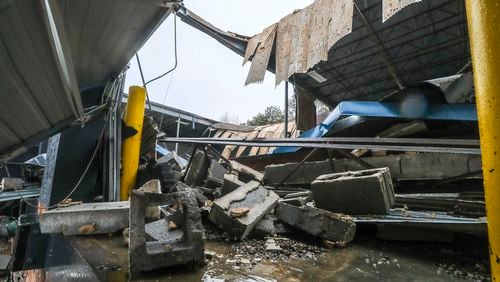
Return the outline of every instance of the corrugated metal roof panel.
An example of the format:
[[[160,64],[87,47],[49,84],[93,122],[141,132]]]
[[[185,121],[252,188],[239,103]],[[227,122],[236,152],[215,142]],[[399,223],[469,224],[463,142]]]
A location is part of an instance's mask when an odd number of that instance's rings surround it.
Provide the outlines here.
[[[76,90],[98,85],[104,83],[115,74],[119,74],[132,57],[169,13],[169,9],[150,1],[124,0],[61,0],[27,1],[8,1],[1,6],[0,17],[0,160],[5,159],[8,153],[28,145],[61,129],[63,125],[75,120],[81,113],[81,103],[79,93],[68,93],[68,81]],[[62,50],[56,48],[62,45]]]
[[[169,15],[169,10],[154,5],[149,1],[125,0],[59,0],[60,5],[63,15],[76,73],[81,88],[87,87],[106,82],[110,75],[119,73],[159,25]]]

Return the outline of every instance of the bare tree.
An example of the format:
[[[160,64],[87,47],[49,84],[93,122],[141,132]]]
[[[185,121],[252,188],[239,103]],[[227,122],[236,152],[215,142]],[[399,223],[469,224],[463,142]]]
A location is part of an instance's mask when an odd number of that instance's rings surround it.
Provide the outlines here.
[[[220,118],[221,123],[222,122],[224,122],[234,124],[239,124],[239,117],[235,114],[231,114],[227,112]]]

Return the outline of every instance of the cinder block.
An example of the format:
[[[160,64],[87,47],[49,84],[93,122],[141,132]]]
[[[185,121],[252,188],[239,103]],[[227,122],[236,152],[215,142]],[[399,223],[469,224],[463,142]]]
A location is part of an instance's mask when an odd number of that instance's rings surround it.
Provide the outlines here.
[[[313,198],[318,208],[324,209],[330,211],[356,215],[373,214],[387,214],[394,203],[394,191],[390,174],[388,167],[367,170],[329,174],[318,177],[311,185],[313,193]]]
[[[220,187],[223,185],[224,181],[224,176],[227,172],[227,169],[222,166],[217,160],[212,159],[209,166],[207,174],[207,177],[205,181],[205,186],[208,187]]]
[[[195,186],[201,186],[203,183],[207,175],[208,169],[210,165],[210,159],[206,156],[204,152],[197,150],[192,159],[191,164],[186,173],[184,181],[187,185],[192,187]]]
[[[245,185],[245,183],[239,180],[238,176],[234,174],[225,174],[224,176],[224,180],[223,185],[221,189],[221,195],[223,196],[231,192],[244,185]]]
[[[280,197],[273,192],[268,190],[263,187],[256,181],[251,181],[230,193],[214,201],[209,216],[210,220],[236,239],[245,239],[253,228],[266,214],[270,212]],[[249,212],[240,217],[232,217],[230,211],[237,208],[248,208]]]
[[[204,260],[204,251],[203,226],[201,221],[201,217],[194,193],[187,190],[166,195],[162,194],[150,193],[134,190],[131,195],[130,202],[130,229],[129,233],[130,237],[129,254],[129,271],[132,273],[147,271],[184,264],[198,264]],[[146,225],[144,214],[147,207],[160,205],[175,206],[180,204],[184,215],[183,224],[179,229],[173,230],[168,230],[168,225],[166,219],[153,222]]]

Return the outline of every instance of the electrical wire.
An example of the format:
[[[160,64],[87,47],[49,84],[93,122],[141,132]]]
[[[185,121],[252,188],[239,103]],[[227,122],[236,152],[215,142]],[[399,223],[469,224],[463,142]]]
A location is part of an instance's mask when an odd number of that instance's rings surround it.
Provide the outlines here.
[[[173,74],[174,76],[173,72],[170,77],[169,83],[168,84],[167,89],[162,100],[162,105],[165,105],[166,99],[169,92],[170,87],[173,79]],[[164,114],[162,111],[159,126],[160,131],[162,127],[163,117],[164,119]]]
[[[146,86],[151,83],[157,80],[162,78],[170,73],[176,69],[178,64],[177,44],[177,26],[176,22],[178,21],[176,19],[177,17],[175,13],[173,18],[174,28],[174,65],[171,69],[164,73],[144,83],[144,86]]]
[[[146,97],[149,110],[152,112],[152,108],[148,93],[144,76],[141,63],[140,60],[138,52],[135,55],[138,65],[142,82],[146,93]]]
[[[64,199],[55,204],[47,207],[42,208],[49,209],[56,207],[71,197],[72,195],[77,189],[81,183],[88,171],[95,158],[104,138],[104,133],[106,130],[106,126],[103,126],[103,128],[100,133],[98,143],[95,148],[90,159],[83,172],[79,179],[68,195],[63,198]],[[21,201],[23,201],[28,205],[35,208],[36,209],[40,208],[39,207],[32,204],[23,198],[19,190],[15,189],[18,193],[20,197]],[[109,110],[108,112],[105,119],[104,124],[106,124],[109,118],[110,114]]]

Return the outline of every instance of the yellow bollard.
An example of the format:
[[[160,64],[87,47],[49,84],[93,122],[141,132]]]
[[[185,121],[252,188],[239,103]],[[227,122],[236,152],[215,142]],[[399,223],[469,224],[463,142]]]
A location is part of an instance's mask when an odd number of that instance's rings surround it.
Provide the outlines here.
[[[490,257],[492,281],[500,281],[500,4],[498,0],[467,0],[466,5],[468,28],[471,50],[475,92],[479,123],[485,196],[488,225],[488,233],[490,248]]]
[[[125,124],[137,130],[137,134],[125,139],[122,145],[122,163],[120,195],[120,200],[124,201],[128,200],[130,194],[136,183],[137,174],[139,162],[141,144],[142,130],[144,117],[146,92],[143,87],[135,86],[131,86],[129,89],[129,93],[125,117]]]

